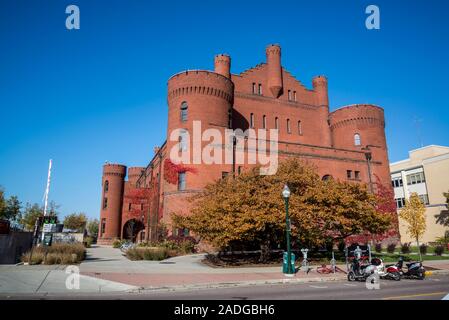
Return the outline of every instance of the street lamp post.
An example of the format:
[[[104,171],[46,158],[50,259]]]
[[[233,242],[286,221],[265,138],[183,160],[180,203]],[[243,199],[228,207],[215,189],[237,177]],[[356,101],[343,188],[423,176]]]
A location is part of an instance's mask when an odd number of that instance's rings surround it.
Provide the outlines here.
[[[290,190],[287,185],[286,183],[285,185],[282,194],[283,197],[285,202],[286,216],[286,232],[287,252],[287,263],[288,263],[287,267],[287,271],[286,275],[291,277],[294,273],[294,272],[291,267],[291,257],[290,236],[290,232],[291,228],[288,210],[289,199],[290,195]]]

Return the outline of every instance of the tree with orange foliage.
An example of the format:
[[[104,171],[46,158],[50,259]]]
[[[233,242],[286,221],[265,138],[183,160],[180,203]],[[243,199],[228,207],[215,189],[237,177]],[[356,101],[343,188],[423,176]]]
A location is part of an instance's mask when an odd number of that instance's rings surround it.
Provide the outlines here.
[[[266,256],[264,249],[274,244],[283,245],[285,234],[285,212],[284,203],[281,193],[284,184],[288,184],[291,191],[289,210],[291,221],[292,238],[309,245],[322,245],[330,239],[339,239],[365,232],[384,231],[390,226],[390,219],[376,210],[376,197],[368,191],[364,185],[354,184],[332,180],[322,181],[314,168],[296,159],[289,159],[280,163],[276,175],[261,176],[257,167],[234,178],[230,176],[209,185],[199,194],[192,198],[193,207],[191,216],[172,215],[172,220],[177,227],[188,228],[202,239],[221,249],[237,244],[250,245],[259,245],[262,251],[261,260]]]

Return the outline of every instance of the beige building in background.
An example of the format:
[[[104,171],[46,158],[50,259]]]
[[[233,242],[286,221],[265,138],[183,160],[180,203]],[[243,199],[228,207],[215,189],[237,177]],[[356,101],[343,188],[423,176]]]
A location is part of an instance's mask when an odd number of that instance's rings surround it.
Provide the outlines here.
[[[405,205],[405,199],[408,199],[411,193],[416,192],[420,197],[426,206],[426,224],[427,228],[425,233],[420,241],[425,243],[432,242],[438,237],[442,237],[449,228],[437,223],[437,217],[443,210],[447,210],[446,199],[443,195],[443,192],[449,192],[449,147],[430,145],[409,152],[409,158],[396,162],[390,164],[391,177],[398,211]],[[401,242],[415,242],[406,232],[407,228],[405,223],[399,218],[399,223],[401,238]]]

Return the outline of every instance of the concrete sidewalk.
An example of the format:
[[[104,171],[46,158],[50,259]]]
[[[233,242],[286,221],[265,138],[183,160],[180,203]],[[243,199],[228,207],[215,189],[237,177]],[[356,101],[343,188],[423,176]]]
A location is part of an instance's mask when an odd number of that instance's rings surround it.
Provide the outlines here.
[[[79,289],[70,289],[66,286],[66,282],[70,274],[65,271],[66,266],[30,266],[2,265],[0,268],[0,295],[15,294],[20,293],[29,294],[40,293],[38,294],[53,293],[72,293],[76,292],[81,293],[121,292],[126,291],[135,290],[136,288],[125,283],[120,283],[94,277],[84,275],[80,275],[79,282]]]

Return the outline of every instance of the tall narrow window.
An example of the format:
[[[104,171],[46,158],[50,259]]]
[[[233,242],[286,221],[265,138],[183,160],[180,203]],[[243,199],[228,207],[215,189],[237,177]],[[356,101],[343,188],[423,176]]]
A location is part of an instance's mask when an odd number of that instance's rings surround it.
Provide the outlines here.
[[[105,193],[108,192],[109,185],[109,181],[107,179],[104,184],[104,191]]]
[[[293,91],[293,100],[296,101],[297,101],[296,91]]]
[[[181,121],[183,122],[187,121],[188,107],[188,106],[187,102],[183,101],[185,102],[182,102],[181,107]]]
[[[131,211],[132,209],[132,205],[131,201],[128,205],[128,211]]]
[[[254,115],[252,112],[250,115],[250,128],[254,128]]]
[[[263,115],[263,121],[262,125],[263,129],[266,129],[266,115]]]
[[[186,173],[184,172],[179,172],[178,175],[178,190],[181,191],[185,190],[186,186]]]
[[[108,205],[108,199],[105,197],[103,201],[103,209],[106,209]]]
[[[357,132],[354,136],[354,145],[356,146],[360,146],[361,144],[361,138],[359,134]]]
[[[258,94],[261,95],[262,95],[262,84],[259,84],[258,87]]]
[[[103,234],[105,233],[106,225],[106,218],[102,218],[101,229],[101,233]]]
[[[288,90],[288,100],[291,101],[292,99],[292,94],[291,90]]]
[[[275,129],[279,129],[279,124],[278,117],[276,117],[275,120]]]
[[[301,135],[302,135],[302,125],[300,119],[298,122],[298,134]]]
[[[347,170],[347,177],[348,179],[352,179],[352,170]]]
[[[287,119],[287,133],[289,133],[290,135],[291,132],[290,119]]]
[[[256,88],[256,83],[252,83],[252,93],[255,94],[257,93]]]

